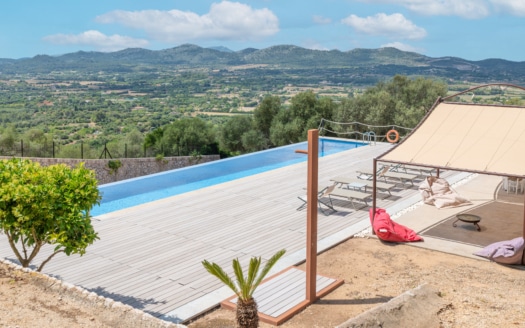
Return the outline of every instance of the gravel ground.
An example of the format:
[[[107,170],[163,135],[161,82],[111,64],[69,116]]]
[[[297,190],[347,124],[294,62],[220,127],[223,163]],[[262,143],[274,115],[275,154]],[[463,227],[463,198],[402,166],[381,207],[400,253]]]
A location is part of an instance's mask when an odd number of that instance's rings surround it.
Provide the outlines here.
[[[158,320],[152,316],[118,302],[98,296],[85,290],[33,271],[24,271],[18,266],[0,262],[0,327],[21,328],[29,327],[77,328],[142,327],[146,328],[179,327],[177,325]]]

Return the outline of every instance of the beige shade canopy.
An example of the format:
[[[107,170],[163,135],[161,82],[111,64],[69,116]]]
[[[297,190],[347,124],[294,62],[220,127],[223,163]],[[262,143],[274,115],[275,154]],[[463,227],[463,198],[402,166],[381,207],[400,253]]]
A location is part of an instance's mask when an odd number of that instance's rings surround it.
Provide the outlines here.
[[[438,102],[418,127],[406,138],[392,150],[378,157],[376,160],[402,163],[441,168],[506,176],[525,177],[525,108],[504,106]]]
[[[389,151],[374,159],[374,169],[379,161],[408,164],[503,176],[525,177],[525,107],[496,105],[490,105],[444,102],[446,100],[473,90],[490,85],[482,85],[443,99],[438,99],[427,115],[413,131],[398,144]],[[374,187],[373,214],[376,208],[376,191]],[[525,91],[522,87],[505,84],[497,84],[501,86],[508,86]],[[525,209],[522,236],[525,237]],[[378,179],[374,173],[374,182]]]

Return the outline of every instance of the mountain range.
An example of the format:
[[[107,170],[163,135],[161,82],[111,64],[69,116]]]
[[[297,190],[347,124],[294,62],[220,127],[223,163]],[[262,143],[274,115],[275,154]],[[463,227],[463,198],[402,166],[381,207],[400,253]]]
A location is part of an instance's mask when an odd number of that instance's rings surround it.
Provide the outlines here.
[[[150,50],[139,48],[131,48],[114,52],[89,52],[81,51],[57,56],[39,55],[31,58],[13,59],[0,59],[0,75],[27,74],[46,74],[63,71],[76,71],[82,73],[91,73],[103,71],[117,73],[184,68],[210,68],[219,69],[243,65],[255,65],[269,69],[288,69],[303,70],[336,69],[389,76],[395,74],[433,76],[478,82],[503,81],[511,83],[520,83],[525,81],[525,62],[516,62],[500,59],[489,59],[478,61],[471,61],[455,57],[444,57],[434,58],[412,52],[401,51],[395,48],[363,49],[355,49],[347,51],[332,50],[328,51],[308,49],[290,45],[277,45],[262,49],[249,48],[238,51],[233,51],[225,47],[205,48],[190,44],[185,44],[173,48],[161,50]]]

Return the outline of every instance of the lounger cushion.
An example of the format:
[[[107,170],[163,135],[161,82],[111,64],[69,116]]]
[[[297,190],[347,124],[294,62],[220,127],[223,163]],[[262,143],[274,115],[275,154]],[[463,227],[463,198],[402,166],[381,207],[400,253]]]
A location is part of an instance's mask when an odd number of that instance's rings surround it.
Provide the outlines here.
[[[437,208],[450,207],[455,207],[468,204],[471,204],[471,202],[454,191],[450,186],[448,182],[444,179],[431,176],[426,178],[419,187],[419,190],[423,198],[424,203],[427,204],[436,206]]]
[[[479,251],[474,253],[475,255],[486,258],[492,261],[503,264],[516,265],[522,264],[524,250],[525,248],[524,237],[518,237],[511,240],[498,242],[489,245]]]
[[[392,242],[408,242],[421,241],[424,239],[417,235],[414,230],[397,223],[391,220],[390,216],[384,209],[376,208],[375,220],[374,218],[372,209],[369,210],[370,218],[375,234],[382,240]]]

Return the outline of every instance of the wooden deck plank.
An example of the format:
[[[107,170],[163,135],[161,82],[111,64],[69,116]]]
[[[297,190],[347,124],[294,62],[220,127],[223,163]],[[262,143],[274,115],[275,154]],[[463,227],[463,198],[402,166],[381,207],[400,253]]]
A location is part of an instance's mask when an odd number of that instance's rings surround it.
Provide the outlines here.
[[[68,268],[68,271],[62,270],[61,273],[61,278],[66,281],[78,281],[79,285],[86,281],[102,278],[108,275],[112,275],[117,276],[124,274],[129,271],[129,268],[124,267],[114,261],[109,260],[101,261],[99,260],[98,262],[100,266],[89,266],[85,265],[81,266],[77,266],[73,268]]]
[[[129,269],[124,272],[126,273],[111,274],[107,274],[103,277],[97,279],[97,284],[102,287],[110,288],[116,292],[125,291],[128,287],[130,285],[146,282],[152,279],[156,279],[149,273],[143,273],[137,270],[129,270]],[[83,281],[79,279],[79,283],[83,283]]]
[[[129,293],[124,291],[122,292],[121,297],[127,297],[132,296],[138,299],[150,299],[153,301],[157,301],[157,297],[154,297],[154,290],[160,287],[163,288],[173,288],[175,289],[184,287],[183,286],[175,282],[165,279],[158,277],[154,277],[156,278],[151,279],[146,283],[137,285],[133,290],[133,293]]]
[[[157,302],[161,300],[162,296],[163,296],[167,293],[171,293],[176,294],[172,291],[181,292],[179,291],[185,287],[180,284],[171,282],[171,281],[164,279],[156,279],[153,283],[149,283],[147,288],[136,289],[138,290],[132,295],[142,298],[147,299],[151,299]]]
[[[304,287],[299,288],[294,294],[293,300],[288,300],[286,306],[282,306],[279,308],[275,308],[270,310],[273,317],[277,318],[287,312],[291,310],[293,306],[301,302],[305,298],[302,294]],[[328,278],[317,275],[316,286],[317,291],[322,290],[330,285],[330,284],[335,283],[335,279]]]
[[[271,280],[271,282],[267,282],[264,288],[262,287],[254,293],[254,297],[258,302],[259,309],[265,313],[269,313],[267,310],[273,305],[280,303],[282,300],[287,298],[287,294],[301,285],[304,286],[304,282],[300,278],[305,274],[299,270],[288,270],[287,272]],[[302,296],[306,296],[305,291]]]
[[[53,269],[54,274],[61,276],[81,271],[85,269],[95,269],[88,263],[98,263],[107,265],[113,262],[110,260],[106,260],[102,258],[97,254],[92,253],[88,254],[87,253],[82,256],[74,255],[68,258],[65,254],[58,254],[53,258],[54,259],[45,265],[44,269],[48,270]],[[34,263],[44,260],[45,256],[36,257]],[[43,251],[47,251],[49,255],[53,252],[47,248]],[[65,257],[66,258],[71,261],[64,261]]]
[[[105,243],[101,242],[102,246],[110,247],[113,251],[111,256],[115,258],[121,257],[122,259],[127,253],[129,256],[129,249],[134,248],[138,245],[140,245],[139,252],[135,253],[134,254],[135,259],[140,258],[141,250],[149,250],[149,253],[155,254],[155,250],[158,248],[165,248],[182,243],[186,240],[181,237],[168,234],[164,233],[155,233],[156,238],[154,240],[150,237],[148,237],[148,232],[145,231],[141,234],[136,234],[132,235],[132,238],[125,242],[111,245],[105,245]]]
[[[292,309],[296,305],[302,301],[306,299],[305,291],[305,287],[306,281],[305,274],[303,271],[301,275],[295,277],[294,284],[294,288],[288,291],[287,294],[282,294],[280,299],[267,302],[263,308],[262,306],[260,311],[275,318]],[[335,280],[318,275],[316,281],[316,288],[318,292],[323,289]]]
[[[295,307],[298,304],[306,299],[305,285],[306,283],[306,275],[304,271],[295,268],[291,268],[260,285],[253,295],[257,302],[259,312],[272,317],[276,318]],[[316,278],[316,290],[319,292],[335,281],[335,279],[317,275]],[[236,296],[228,301],[235,304],[237,300]]]
[[[149,310],[151,312],[157,312],[162,311],[167,308],[171,309],[176,306],[180,306],[182,304],[202,296],[204,294],[199,290],[193,289],[186,286],[171,283],[163,286],[165,287],[159,286],[141,294],[142,299],[151,300],[145,307],[145,310]]]

